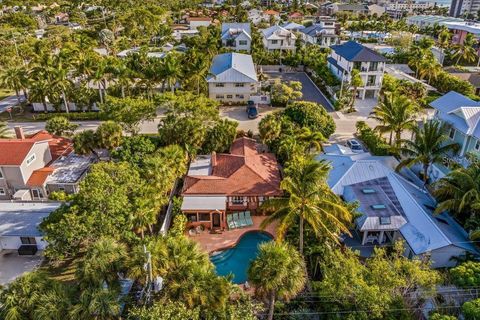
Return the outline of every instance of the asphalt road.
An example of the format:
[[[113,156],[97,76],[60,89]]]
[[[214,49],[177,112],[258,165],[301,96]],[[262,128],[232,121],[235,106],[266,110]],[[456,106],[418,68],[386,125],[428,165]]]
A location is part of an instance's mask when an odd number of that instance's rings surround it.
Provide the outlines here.
[[[16,106],[18,104],[18,100],[16,96],[14,95],[12,95],[0,101],[0,113],[6,111],[7,108],[10,107]],[[24,99],[23,95],[20,99]]]
[[[280,78],[283,81],[297,81],[301,82],[302,86],[302,93],[303,95],[301,99],[302,100],[314,102],[321,104],[327,111],[334,111],[334,107],[331,103],[323,93],[308,76],[305,72],[287,73],[283,73],[273,72],[271,73],[267,73],[268,76],[274,79]]]

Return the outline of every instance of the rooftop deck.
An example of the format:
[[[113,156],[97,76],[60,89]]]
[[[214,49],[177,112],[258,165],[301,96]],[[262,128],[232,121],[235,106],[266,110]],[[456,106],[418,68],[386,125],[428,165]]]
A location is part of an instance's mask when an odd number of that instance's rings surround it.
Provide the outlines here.
[[[201,249],[210,253],[228,248],[234,246],[239,240],[244,233],[251,231],[256,231],[261,230],[260,225],[262,221],[267,218],[264,216],[252,216],[253,225],[252,226],[225,231],[220,234],[210,234],[208,230],[206,230],[199,234],[190,237],[200,245]],[[277,223],[273,223],[265,228],[264,231],[269,233],[276,238],[276,229]]]

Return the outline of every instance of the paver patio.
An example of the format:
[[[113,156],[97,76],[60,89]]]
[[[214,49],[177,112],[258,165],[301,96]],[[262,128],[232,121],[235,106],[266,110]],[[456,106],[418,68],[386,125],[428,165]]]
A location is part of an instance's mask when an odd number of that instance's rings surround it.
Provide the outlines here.
[[[240,228],[231,230],[227,230],[220,234],[210,234],[208,230],[206,230],[201,233],[190,237],[199,244],[202,249],[210,253],[231,247],[235,245],[243,234],[250,231],[256,231],[261,230],[260,225],[262,221],[266,219],[266,216],[252,216],[253,225],[248,227]],[[276,229],[277,223],[272,223],[263,230],[269,233],[275,237],[276,235]]]
[[[39,267],[43,259],[43,255],[42,251],[38,251],[35,255],[19,256],[16,250],[2,250],[0,253],[0,285],[4,285],[11,282],[23,274],[31,271]]]

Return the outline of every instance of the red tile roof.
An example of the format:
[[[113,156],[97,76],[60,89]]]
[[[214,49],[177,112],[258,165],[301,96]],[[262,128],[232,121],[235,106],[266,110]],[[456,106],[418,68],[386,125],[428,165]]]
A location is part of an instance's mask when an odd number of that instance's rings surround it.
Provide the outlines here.
[[[190,17],[186,19],[189,21],[211,21],[211,18],[209,17]]]
[[[264,14],[271,15],[279,15],[279,12],[274,10],[266,10],[265,9]]]
[[[0,139],[0,165],[12,165],[17,166],[21,165],[35,143],[44,141],[48,142],[53,161],[63,155],[67,155],[73,151],[73,145],[72,140],[65,138],[52,135],[43,130],[29,136],[25,139]]]
[[[38,186],[42,186],[46,183],[45,182],[49,175],[53,173],[54,169],[54,168],[49,167],[46,167],[33,171],[31,175],[26,184],[26,185],[31,187]]]
[[[30,139],[37,141],[48,141],[49,146],[52,158],[52,162],[59,158],[61,156],[65,156],[73,152],[73,141],[70,139],[58,136],[53,135],[44,130],[42,130],[28,137]]]
[[[258,151],[260,146],[252,139],[244,137],[234,141],[231,147],[231,154],[212,154],[212,166],[211,175],[205,176],[187,176],[184,183],[183,194],[214,194],[237,195],[264,196],[270,196],[281,195],[280,184],[281,179],[278,164],[274,155],[270,153],[263,153]]]

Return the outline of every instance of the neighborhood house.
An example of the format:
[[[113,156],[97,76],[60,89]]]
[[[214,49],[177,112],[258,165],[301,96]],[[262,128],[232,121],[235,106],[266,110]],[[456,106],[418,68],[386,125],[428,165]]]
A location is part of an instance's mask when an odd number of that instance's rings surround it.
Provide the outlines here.
[[[262,202],[268,198],[281,196],[280,184],[281,178],[279,166],[274,155],[264,151],[263,146],[249,138],[243,137],[235,140],[232,145],[229,154],[212,154],[197,157],[191,164],[185,180],[182,192],[183,200],[181,210],[187,215],[189,227],[195,227],[200,225],[213,230],[225,230],[230,229],[227,219],[227,214],[243,214],[248,212],[248,216],[255,214],[257,209]]]

